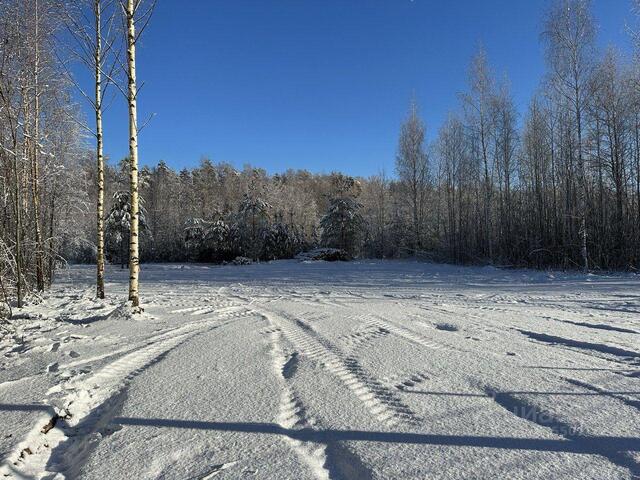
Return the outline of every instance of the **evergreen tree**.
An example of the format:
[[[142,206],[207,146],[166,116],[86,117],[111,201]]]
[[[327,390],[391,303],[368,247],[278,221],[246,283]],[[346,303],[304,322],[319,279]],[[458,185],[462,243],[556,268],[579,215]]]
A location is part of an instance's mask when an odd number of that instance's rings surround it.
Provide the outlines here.
[[[244,195],[239,210],[236,225],[238,238],[243,254],[257,261],[262,250],[262,244],[263,232],[268,225],[270,205],[262,199],[257,188],[251,186],[249,192]]]
[[[330,199],[329,209],[320,221],[322,232],[321,241],[324,246],[342,249],[352,255],[357,251],[364,228],[365,222],[360,212],[362,205],[355,199],[359,192],[359,184],[351,177],[339,174],[332,175],[333,195]]]
[[[206,250],[210,259],[215,262],[229,260],[233,257],[234,249],[230,241],[231,237],[231,233],[229,225],[220,219],[211,223],[206,232],[204,240]]]
[[[123,269],[128,263],[128,249],[131,224],[131,213],[130,194],[126,191],[118,191],[114,193],[111,209],[105,221],[106,249],[108,259],[113,263],[119,263]],[[148,234],[145,209],[141,206],[139,216],[139,224],[140,232]]]
[[[188,221],[184,230],[185,234],[184,240],[189,256],[193,260],[211,262],[219,262],[233,259],[235,252],[231,239],[232,233],[230,226],[221,219],[214,221],[209,221],[198,218],[193,218]]]
[[[269,260],[292,258],[297,254],[304,249],[304,239],[296,227],[287,225],[279,220],[266,228],[263,232],[263,245],[262,258]]]

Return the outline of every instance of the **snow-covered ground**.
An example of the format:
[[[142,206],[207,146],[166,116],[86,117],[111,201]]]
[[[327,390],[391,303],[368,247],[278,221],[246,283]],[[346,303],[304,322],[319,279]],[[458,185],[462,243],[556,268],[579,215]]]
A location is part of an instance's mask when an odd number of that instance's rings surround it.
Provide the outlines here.
[[[16,312],[15,330],[0,341],[0,457],[5,459],[0,473],[12,478],[167,479],[253,478],[260,479],[427,479],[498,478],[521,479],[640,479],[640,277],[628,275],[595,276],[459,267],[408,262],[301,263],[287,261],[247,266],[143,265],[141,293],[146,312],[133,318],[119,305],[125,298],[127,272],[115,268],[108,270],[108,301],[93,300],[93,267],[74,267],[63,273],[41,303]]]

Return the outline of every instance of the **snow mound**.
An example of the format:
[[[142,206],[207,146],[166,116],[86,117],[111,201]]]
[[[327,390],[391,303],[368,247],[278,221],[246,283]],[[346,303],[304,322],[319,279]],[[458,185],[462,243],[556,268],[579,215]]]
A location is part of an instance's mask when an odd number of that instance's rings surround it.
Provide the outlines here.
[[[131,306],[128,302],[124,302],[119,305],[115,308],[107,315],[106,319],[109,320],[123,321],[130,320],[134,320],[137,318]]]

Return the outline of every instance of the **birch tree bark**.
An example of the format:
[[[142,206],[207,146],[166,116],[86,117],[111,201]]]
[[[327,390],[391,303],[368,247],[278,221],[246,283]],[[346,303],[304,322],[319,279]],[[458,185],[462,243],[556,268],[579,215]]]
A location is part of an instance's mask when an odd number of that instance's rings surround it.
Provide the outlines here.
[[[21,183],[18,154],[18,147],[17,134],[14,137],[14,170],[15,192],[15,245],[16,281],[17,308],[21,308],[23,299],[22,256],[22,214]]]
[[[35,0],[34,9],[34,39],[33,43],[34,55],[33,71],[34,77],[34,128],[32,142],[32,181],[33,213],[34,229],[36,248],[36,286],[38,291],[44,291],[44,274],[43,259],[44,249],[42,238],[40,212],[40,183],[39,162],[40,140],[40,87],[39,83],[40,73],[40,56],[39,51],[40,47],[39,28],[40,21],[39,14],[39,0]]]
[[[94,55],[95,77],[95,105],[96,137],[97,184],[97,234],[96,243],[97,247],[96,262],[97,277],[96,280],[96,293],[98,298],[102,299],[105,297],[104,284],[104,271],[105,267],[104,248],[104,169],[103,142],[102,111],[102,74],[101,70],[103,62],[102,57],[102,35],[101,0],[95,0],[94,7],[95,33],[95,48]]]
[[[130,275],[129,280],[129,299],[134,307],[139,307],[140,302],[139,297],[138,279],[139,275],[139,209],[138,186],[138,136],[137,111],[136,56],[135,12],[139,3],[134,0],[127,0],[125,11],[127,32],[126,33],[127,61],[128,93],[129,127],[129,159],[131,216],[130,227],[129,260]]]

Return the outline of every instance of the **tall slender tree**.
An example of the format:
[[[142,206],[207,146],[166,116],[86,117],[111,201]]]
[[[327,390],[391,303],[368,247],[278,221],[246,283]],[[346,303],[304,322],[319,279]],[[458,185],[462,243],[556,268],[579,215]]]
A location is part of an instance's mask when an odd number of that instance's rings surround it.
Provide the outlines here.
[[[575,125],[571,128],[574,146],[569,154],[575,156],[576,162],[575,172],[579,189],[577,210],[580,223],[581,254],[584,272],[588,270],[589,266],[587,222],[587,177],[585,167],[584,143],[583,139],[584,119],[588,93],[587,87],[593,62],[595,35],[595,25],[591,12],[591,0],[556,0],[547,14],[543,35],[547,43],[547,57],[551,70],[551,84],[566,101],[567,105],[572,112]]]
[[[104,249],[105,245],[104,236],[104,168],[103,139],[102,111],[103,105],[102,72],[103,61],[102,14],[102,0],[94,0],[95,35],[95,46],[93,58],[94,62],[95,88],[94,104],[95,120],[97,177],[96,221],[97,225],[96,234],[96,291],[97,297],[101,299],[105,297],[104,280],[104,272],[105,266]]]
[[[396,162],[396,170],[403,186],[407,189],[412,221],[413,233],[413,245],[414,255],[422,248],[422,229],[424,217],[426,190],[428,179],[428,160],[425,148],[425,125],[419,116],[417,103],[412,99],[408,116],[401,127]]]
[[[462,95],[463,106],[465,110],[467,126],[478,170],[482,179],[481,183],[482,197],[482,229],[485,254],[489,259],[493,259],[493,223],[491,207],[493,197],[494,155],[491,139],[494,135],[495,125],[493,108],[495,96],[495,85],[484,48],[480,48],[472,60],[469,72],[469,93]]]
[[[40,103],[41,89],[40,85],[41,67],[40,57],[41,39],[40,0],[34,0],[33,11],[33,101],[33,133],[31,159],[32,170],[31,174],[32,180],[33,212],[33,216],[36,250],[35,254],[36,260],[36,283],[38,291],[44,291],[44,264],[43,260],[44,248],[42,237],[40,198],[40,178],[39,155],[41,149],[40,114],[41,116]]]
[[[104,99],[108,88],[114,81],[114,71],[118,61],[120,44],[115,27],[116,11],[112,0],[83,0],[83,1],[67,6],[65,18],[66,31],[74,41],[69,48],[73,53],[72,57],[93,73],[94,95],[88,95],[68,70],[68,76],[77,89],[88,102],[94,112],[95,124],[94,128],[84,127],[95,138],[96,174],[96,292],[97,298],[105,298],[104,282],[105,260],[104,218],[105,170],[103,120]]]
[[[138,308],[140,304],[139,293],[139,271],[140,267],[139,244],[139,217],[140,213],[138,179],[138,135],[140,129],[138,123],[137,100],[138,92],[136,66],[136,47],[138,39],[148,24],[155,6],[155,1],[147,2],[140,0],[119,0],[125,17],[126,31],[126,50],[127,62],[126,66],[128,111],[129,115],[129,152],[131,219],[129,253],[129,298],[134,308]],[[136,29],[137,25],[141,25],[137,33]]]

